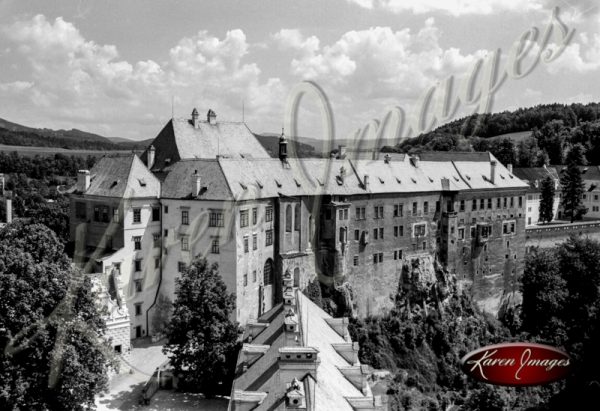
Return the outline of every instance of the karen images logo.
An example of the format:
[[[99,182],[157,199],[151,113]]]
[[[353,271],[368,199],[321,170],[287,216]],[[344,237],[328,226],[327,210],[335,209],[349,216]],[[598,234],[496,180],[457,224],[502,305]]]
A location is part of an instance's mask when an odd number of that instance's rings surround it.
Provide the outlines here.
[[[528,386],[545,384],[559,380],[566,377],[570,371],[572,362],[567,353],[550,346],[531,343],[505,343],[483,347],[468,354],[461,360],[463,372],[480,381],[496,385],[515,386]]]

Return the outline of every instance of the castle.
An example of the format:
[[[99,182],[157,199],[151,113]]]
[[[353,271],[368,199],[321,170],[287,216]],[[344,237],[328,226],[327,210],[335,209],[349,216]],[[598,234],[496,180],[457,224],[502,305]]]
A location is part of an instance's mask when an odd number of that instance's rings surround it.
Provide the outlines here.
[[[80,170],[76,188],[71,194],[70,234],[75,246],[74,261],[87,272],[113,275],[123,293],[131,323],[130,336],[136,338],[156,333],[153,318],[157,315],[159,296],[174,300],[177,276],[197,255],[204,255],[210,263],[218,262],[221,276],[236,299],[235,320],[245,325],[258,319],[282,301],[281,280],[289,272],[295,288],[304,289],[311,280],[334,286],[343,284],[351,291],[355,314],[362,316],[378,313],[392,305],[391,297],[398,287],[403,261],[422,254],[433,255],[455,278],[472,284],[473,295],[483,308],[496,311],[504,294],[518,289],[517,280],[523,269],[527,185],[488,153],[424,153],[419,156],[399,155],[370,160],[349,158],[341,151],[336,158],[294,159],[284,134],[280,137],[278,159],[270,156],[243,122],[219,122],[211,109],[203,121],[194,108],[190,119],[171,119],[139,158],[136,154],[102,157],[91,170]]]

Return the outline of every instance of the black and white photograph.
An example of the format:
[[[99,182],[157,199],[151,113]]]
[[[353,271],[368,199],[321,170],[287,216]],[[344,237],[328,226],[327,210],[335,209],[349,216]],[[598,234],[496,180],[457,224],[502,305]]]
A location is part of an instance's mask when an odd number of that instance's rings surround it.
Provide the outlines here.
[[[104,0],[0,0],[0,410],[362,411],[367,410],[513,411],[595,410],[600,393],[600,5],[590,0],[263,0]]]

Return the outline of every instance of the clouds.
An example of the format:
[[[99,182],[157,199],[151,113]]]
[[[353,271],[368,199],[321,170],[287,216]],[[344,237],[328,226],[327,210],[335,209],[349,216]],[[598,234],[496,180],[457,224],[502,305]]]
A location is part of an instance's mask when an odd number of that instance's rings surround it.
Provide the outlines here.
[[[148,117],[165,118],[170,112],[171,95],[187,106],[193,102],[209,104],[223,112],[237,110],[245,96],[250,97],[246,105],[250,111],[267,112],[272,109],[274,100],[282,100],[282,88],[279,80],[275,78],[261,80],[261,71],[255,63],[243,63],[250,47],[242,30],[229,30],[221,40],[203,31],[181,39],[167,53],[164,61],[158,62],[153,60],[130,62],[120,57],[116,45],[100,45],[86,39],[73,24],[57,17],[53,22],[46,19],[42,14],[27,20],[18,21],[2,29],[2,34],[13,46],[9,53],[21,60],[20,71],[29,77],[14,82],[0,83],[0,90],[4,97],[22,97],[25,90],[30,104],[38,107],[46,118],[70,120],[72,125],[104,122],[129,123],[148,126]],[[108,123],[99,125],[110,130]],[[156,124],[149,125],[155,129]]]
[[[494,13],[507,11],[518,12],[526,12],[536,10],[542,10],[544,1],[540,0],[532,0],[528,1],[516,0],[490,0],[486,1],[470,0],[423,0],[417,1],[395,0],[347,0],[348,2],[356,4],[361,7],[368,9],[378,9],[395,13],[410,12],[417,14],[421,14],[435,12],[440,12],[454,16],[458,16],[471,14],[484,15],[489,15]]]

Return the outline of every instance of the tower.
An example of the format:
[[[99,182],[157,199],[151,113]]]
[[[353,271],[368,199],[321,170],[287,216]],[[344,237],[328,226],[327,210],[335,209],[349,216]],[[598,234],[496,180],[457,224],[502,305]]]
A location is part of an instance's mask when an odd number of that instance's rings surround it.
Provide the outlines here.
[[[279,139],[279,159],[284,163],[288,162],[287,161],[288,154],[287,153],[287,141],[284,134],[283,130],[282,128],[282,133]]]

